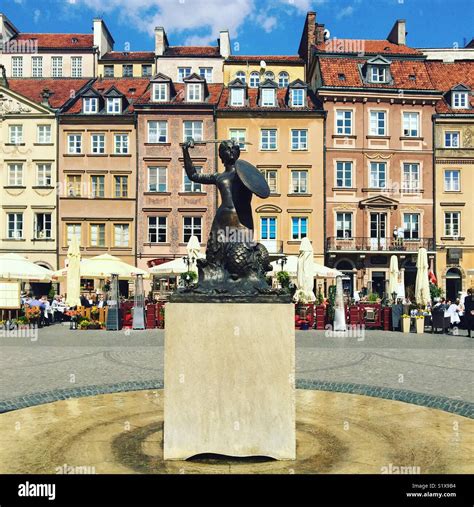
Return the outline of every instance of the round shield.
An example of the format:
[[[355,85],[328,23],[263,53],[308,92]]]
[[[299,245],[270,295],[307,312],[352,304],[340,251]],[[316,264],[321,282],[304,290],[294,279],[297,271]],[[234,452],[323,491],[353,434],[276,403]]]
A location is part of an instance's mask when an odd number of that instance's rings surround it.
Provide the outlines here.
[[[265,178],[255,166],[244,160],[238,159],[235,164],[237,173],[244,185],[253,193],[262,198],[267,198],[270,194],[270,188]]]

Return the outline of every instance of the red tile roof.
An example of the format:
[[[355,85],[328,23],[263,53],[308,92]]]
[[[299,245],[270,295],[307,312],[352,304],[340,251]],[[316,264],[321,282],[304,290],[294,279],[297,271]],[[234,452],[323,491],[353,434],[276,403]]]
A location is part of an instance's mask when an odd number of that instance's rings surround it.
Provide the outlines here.
[[[303,65],[304,61],[300,57],[296,55],[231,55],[226,61],[226,63],[255,63],[259,64],[263,60],[267,63],[294,63]]]
[[[462,84],[474,91],[474,61],[462,61],[450,63],[434,61],[427,61],[426,65],[431,79],[436,88],[446,93],[457,85]],[[445,97],[436,104],[436,111],[439,113],[452,113],[465,114],[467,113],[474,114],[474,97],[471,92],[470,99],[471,109],[452,109],[447,100],[450,97]]]
[[[165,51],[164,56],[169,56],[184,57],[188,56],[195,57],[203,56],[202,57],[220,57],[220,51],[219,47],[213,46],[169,46]]]
[[[318,44],[314,46],[314,49],[319,52],[343,53],[361,53],[367,55],[378,54],[417,55],[422,55],[422,52],[417,49],[404,45],[395,44],[385,40],[348,39],[329,39],[323,43]]]
[[[393,78],[393,83],[385,83],[381,84],[364,82],[359,69],[359,65],[364,64],[365,60],[359,58],[345,57],[319,57],[320,66],[323,86],[327,86],[345,88],[349,87],[368,88],[384,88],[401,89],[424,90],[435,90],[436,88],[432,83],[424,61],[418,60],[393,60],[390,66],[390,71]],[[410,79],[411,74],[415,76],[415,80]],[[344,79],[340,79],[339,75],[344,75]]]
[[[311,90],[308,90],[306,107],[292,107],[288,105],[287,96],[287,88],[282,88],[277,90],[277,101],[278,105],[275,107],[265,107],[261,106],[257,103],[258,99],[258,88],[248,88],[247,92],[248,98],[247,105],[243,107],[229,106],[229,88],[224,88],[218,106],[218,110],[237,111],[253,110],[266,111],[296,111],[294,112],[322,109],[317,99],[314,95]]]
[[[93,34],[79,34],[75,33],[63,34],[52,33],[54,34],[40,33],[20,33],[11,40],[27,41],[28,40],[37,40],[38,48],[43,49],[92,49],[94,45],[93,42]]]
[[[132,52],[124,52],[112,51],[107,53],[102,56],[101,61],[123,61],[142,60],[146,61],[150,60],[153,61],[155,56],[155,52],[145,52],[147,51],[139,52],[140,51]]]
[[[13,91],[22,95],[35,102],[40,103],[42,102],[41,94],[44,89],[48,89],[52,94],[49,99],[50,107],[57,108],[62,106],[83,87],[91,80],[89,79],[41,79],[30,78],[26,79],[8,79],[9,88]]]
[[[151,104],[164,105],[187,104],[185,100],[185,87],[184,83],[173,83],[173,86],[175,93],[170,102],[162,102],[156,103],[151,101],[150,98],[151,89],[149,87],[144,94],[137,100],[137,104]],[[218,103],[223,88],[223,84],[207,84],[208,95],[205,100],[204,104],[214,105]],[[202,104],[204,103],[193,103],[190,104]]]
[[[123,78],[119,79],[109,78],[104,78],[102,79],[97,79],[92,85],[92,89],[96,90],[101,96],[105,93],[113,86],[126,97],[129,103],[128,107],[123,112],[126,114],[131,114],[134,110],[133,106],[145,92],[149,84],[149,79],[145,78]],[[68,114],[77,114],[82,112],[82,101],[78,100],[65,112]]]

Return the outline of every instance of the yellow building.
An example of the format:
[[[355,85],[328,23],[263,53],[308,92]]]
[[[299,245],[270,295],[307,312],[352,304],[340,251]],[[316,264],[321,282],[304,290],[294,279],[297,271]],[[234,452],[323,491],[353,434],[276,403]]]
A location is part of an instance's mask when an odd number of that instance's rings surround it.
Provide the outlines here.
[[[265,175],[271,191],[270,197],[264,200],[256,197],[252,200],[257,240],[264,244],[273,258],[285,255],[297,255],[302,238],[306,236],[312,241],[315,261],[324,264],[324,197],[323,160],[324,114],[317,104],[314,96],[302,80],[294,80],[281,89],[276,82],[268,79],[260,83],[258,88],[250,88],[239,79],[235,79],[223,90],[217,112],[217,138],[222,139],[236,139],[241,146],[241,158],[252,163]]]
[[[439,286],[444,290],[447,298],[452,299],[457,297],[461,291],[465,291],[470,287],[474,287],[474,277],[470,276],[466,271],[474,269],[474,201],[473,193],[474,183],[474,60],[450,63],[440,62],[427,62],[431,80],[436,87],[444,93],[443,99],[437,104],[434,118],[435,140],[435,184],[436,192],[435,203],[437,256],[436,271]]]

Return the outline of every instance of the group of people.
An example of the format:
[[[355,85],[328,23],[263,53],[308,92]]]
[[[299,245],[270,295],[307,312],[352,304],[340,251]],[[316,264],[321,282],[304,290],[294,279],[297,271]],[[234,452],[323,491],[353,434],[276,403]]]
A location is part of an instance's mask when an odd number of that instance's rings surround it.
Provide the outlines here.
[[[474,329],[474,292],[472,289],[468,289],[467,294],[464,296],[453,301],[442,298],[433,306],[432,310],[444,311],[444,317],[449,319],[451,327],[462,327],[468,331],[468,336],[471,337],[472,332]]]

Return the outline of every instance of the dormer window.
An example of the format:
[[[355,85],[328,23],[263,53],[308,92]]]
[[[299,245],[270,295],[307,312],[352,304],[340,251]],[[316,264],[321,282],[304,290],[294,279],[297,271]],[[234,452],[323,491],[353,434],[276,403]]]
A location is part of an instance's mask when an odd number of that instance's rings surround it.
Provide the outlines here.
[[[98,111],[98,98],[93,98],[87,97],[83,99],[83,113],[86,114],[96,114]]]
[[[190,102],[202,102],[202,84],[198,83],[187,83],[187,101]]]
[[[388,83],[392,81],[390,70],[391,61],[384,57],[379,55],[367,61],[366,64],[360,66],[361,71],[364,77],[364,80],[368,83]]]
[[[122,112],[121,109],[121,99],[117,97],[112,97],[114,98],[107,98],[107,113],[110,114],[119,114]]]
[[[230,93],[230,102],[231,106],[244,106],[245,92],[244,88],[231,88]]]
[[[452,107],[455,109],[468,109],[468,92],[462,91],[454,91],[456,92],[452,92]]]
[[[260,75],[258,72],[254,71],[255,72],[251,72],[250,77],[249,86],[252,88],[256,88],[259,86],[260,82]]]
[[[235,76],[236,78],[237,79],[238,79],[243,83],[245,84],[246,82],[246,73],[243,71],[238,71]]]
[[[156,102],[165,102],[169,100],[169,87],[167,83],[153,83],[153,88],[152,86],[153,94],[153,101]]]
[[[276,90],[273,88],[263,88],[261,91],[261,105],[264,107],[273,107],[275,106]]]
[[[370,81],[374,83],[384,83],[387,81],[386,76],[386,70],[384,67],[374,66],[371,68]]]
[[[305,104],[305,90],[306,89],[302,88],[291,89],[291,103],[292,107],[303,107]]]

